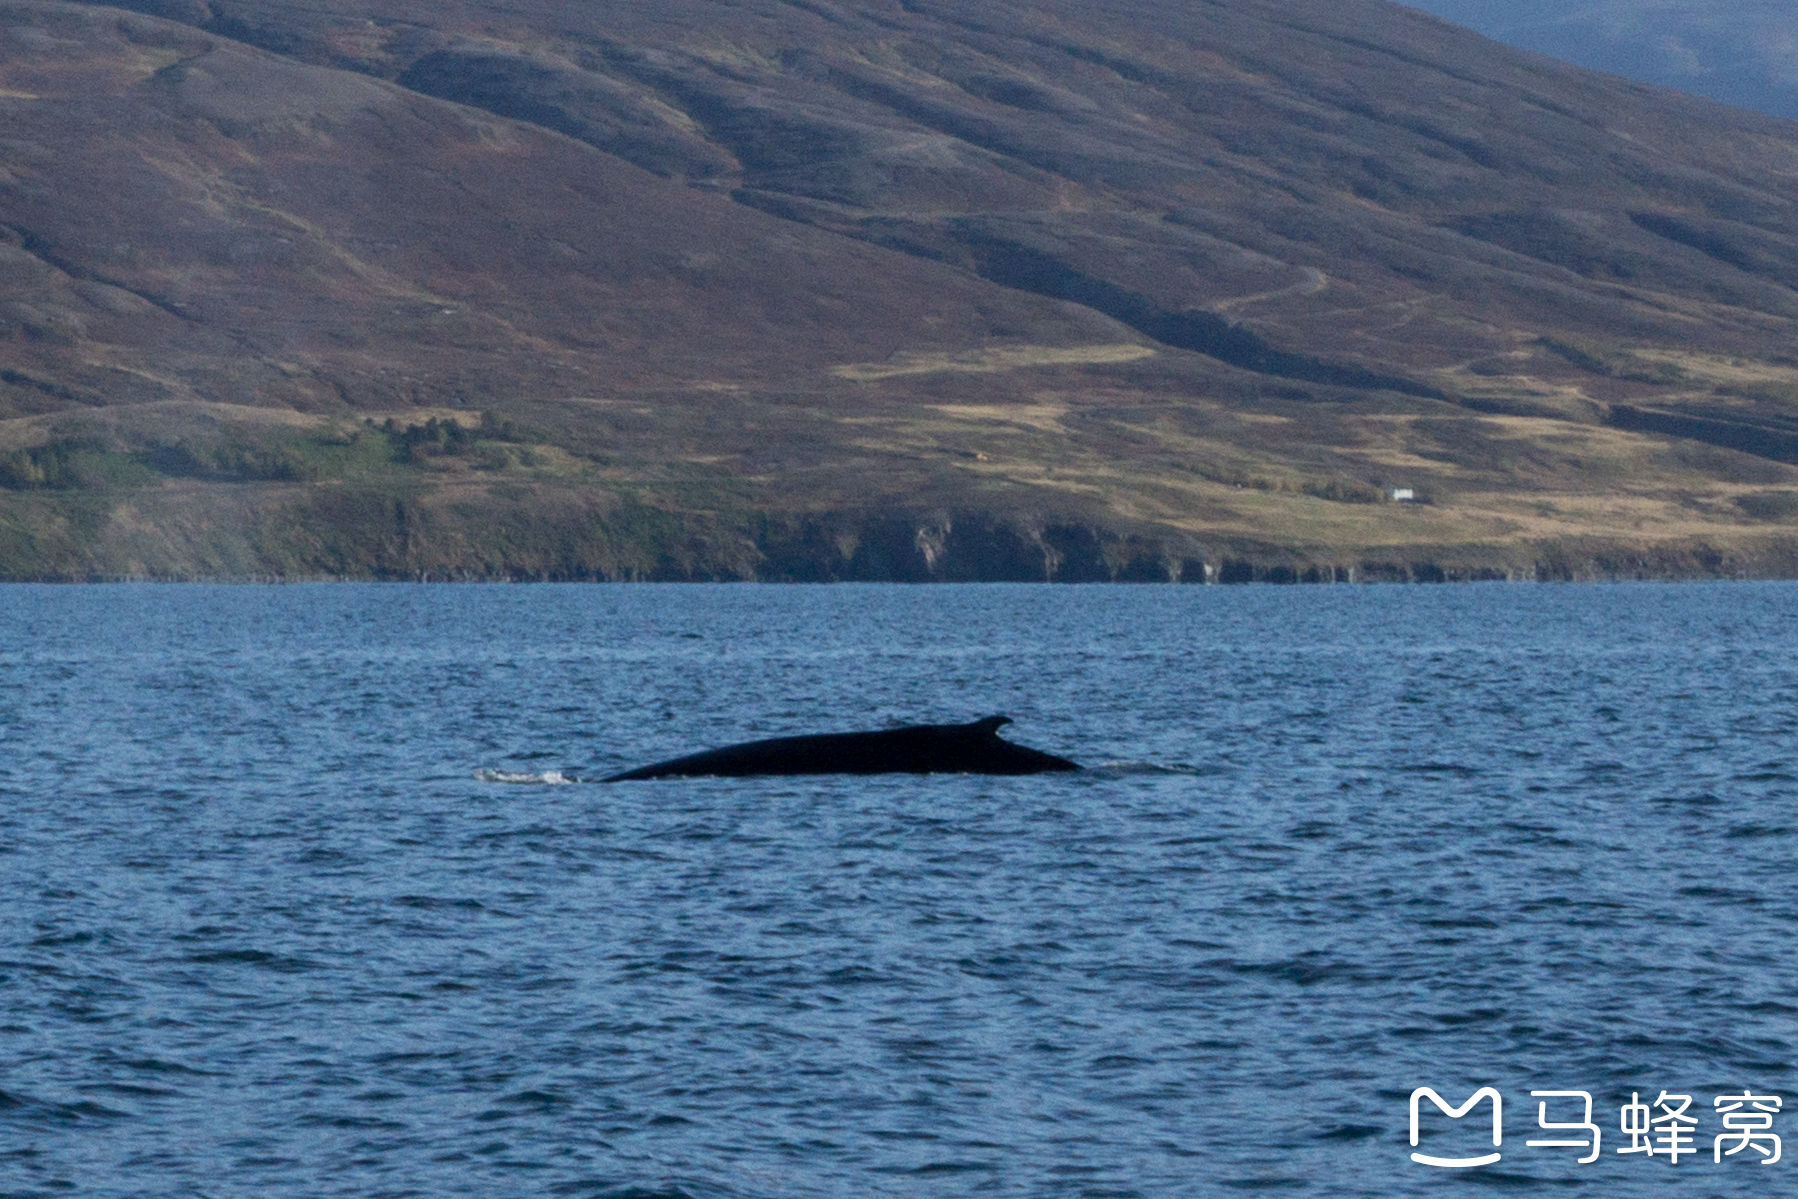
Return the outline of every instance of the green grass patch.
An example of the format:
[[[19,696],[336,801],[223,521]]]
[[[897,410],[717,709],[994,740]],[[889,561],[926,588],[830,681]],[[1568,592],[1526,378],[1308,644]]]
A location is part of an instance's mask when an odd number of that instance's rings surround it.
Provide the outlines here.
[[[303,431],[284,426],[275,429],[188,424],[148,445],[120,444],[117,434],[84,432],[51,440],[42,445],[0,452],[0,490],[108,492],[156,486],[171,479],[219,483],[340,482],[373,484],[415,475],[418,467],[445,466],[451,459],[470,469],[496,472],[543,465],[542,456],[524,443],[513,424],[485,413],[479,426],[435,419],[409,426],[365,421],[362,428]]]
[[[422,424],[400,425],[391,417],[378,427],[370,420],[365,421],[366,427],[387,439],[393,462],[412,465],[423,464],[434,458],[465,458],[478,468],[500,470],[518,462],[523,465],[535,465],[534,457],[528,450],[501,448],[520,439],[512,422],[499,419],[491,411],[483,411],[479,425],[471,428],[453,420],[429,419]]]
[[[110,449],[92,441],[71,438],[0,454],[0,488],[11,490],[79,490],[94,491],[143,486],[158,481],[158,474],[137,455]]]

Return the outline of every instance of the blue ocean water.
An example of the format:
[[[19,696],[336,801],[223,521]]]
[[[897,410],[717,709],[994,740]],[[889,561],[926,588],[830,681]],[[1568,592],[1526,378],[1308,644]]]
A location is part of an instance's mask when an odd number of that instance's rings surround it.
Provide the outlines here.
[[[1332,1196],[1521,1193],[1758,1196],[1791,1192],[1798,1151],[1764,1167],[1765,1138],[1713,1163],[1717,1095],[1781,1096],[1770,1131],[1798,1135],[1798,936],[1793,889],[1798,833],[1798,586],[1718,584],[1420,588],[535,586],[5,587],[0,598],[0,1194],[121,1196],[542,1195],[783,1199],[813,1196],[1191,1196],[1269,1190]],[[1010,714],[1008,737],[1096,767],[1070,776],[568,782],[718,744],[778,734],[973,718]],[[1502,1160],[1462,1171],[1413,1163],[1408,1099],[1425,1085],[1456,1106],[1485,1085],[1504,1097]],[[1691,1095],[1692,1156],[1622,1154],[1621,1106]],[[1544,1133],[1532,1089],[1589,1092],[1602,1152],[1526,1146]],[[1419,1151],[1446,1157],[1493,1153],[1489,1106],[1452,1121],[1425,1105]],[[1579,1098],[1554,1097],[1549,1120],[1579,1122]]]

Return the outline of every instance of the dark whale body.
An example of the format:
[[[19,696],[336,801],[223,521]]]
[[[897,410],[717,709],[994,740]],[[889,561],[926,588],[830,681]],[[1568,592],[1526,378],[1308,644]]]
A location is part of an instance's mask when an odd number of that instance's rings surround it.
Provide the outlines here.
[[[999,739],[997,729],[1011,721],[1005,716],[991,716],[968,724],[908,726],[879,731],[797,736],[761,740],[695,754],[611,776],[605,782],[698,776],[739,777],[821,774],[942,773],[1021,775],[1082,769],[1077,763]]]

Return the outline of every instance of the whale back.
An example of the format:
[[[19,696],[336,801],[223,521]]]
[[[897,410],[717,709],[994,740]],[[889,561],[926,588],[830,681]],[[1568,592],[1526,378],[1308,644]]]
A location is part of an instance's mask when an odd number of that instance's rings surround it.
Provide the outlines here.
[[[1003,715],[994,715],[966,724],[905,726],[879,731],[804,735],[767,739],[702,752],[611,776],[606,782],[701,776],[728,777],[783,776],[812,774],[951,773],[1018,775],[1081,769],[1075,762],[999,739],[997,730],[1012,721]]]

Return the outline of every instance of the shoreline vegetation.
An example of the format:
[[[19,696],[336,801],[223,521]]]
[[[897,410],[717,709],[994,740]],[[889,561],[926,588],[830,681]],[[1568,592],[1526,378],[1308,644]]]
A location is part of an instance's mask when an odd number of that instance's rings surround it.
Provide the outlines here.
[[[1668,496],[1670,458],[1632,484],[1636,454],[1667,454],[1651,434],[1588,426],[1577,467],[1598,482],[1583,494],[1490,478],[1477,489],[1447,470],[1356,477],[1302,466],[1275,444],[1224,469],[1160,460],[1140,443],[1133,509],[1116,503],[1114,454],[1015,442],[984,424],[986,452],[943,454],[885,497],[858,497],[859,479],[814,469],[802,494],[783,491],[779,475],[751,487],[735,469],[657,461],[653,446],[587,445],[557,429],[484,411],[429,410],[381,416],[325,417],[222,405],[154,405],[0,423],[0,537],[0,582],[211,581],[995,582],[1269,584],[1798,578],[1798,491],[1777,487],[1794,468],[1734,451],[1704,447],[1707,478]],[[1432,444],[1487,454],[1508,428],[1503,416],[1439,422]],[[1399,502],[1386,484],[1402,476],[1422,483]],[[890,457],[921,457],[902,429]],[[1718,488],[1720,465],[1738,476]]]
[[[361,584],[437,586],[521,586],[546,585],[727,587],[732,586],[813,587],[858,586],[1021,586],[1176,587],[1193,585],[1191,580],[1121,580],[1072,582],[1001,580],[976,580],[911,582],[894,580],[778,580],[742,579],[683,580],[644,578],[622,579],[579,579],[426,575],[415,578],[336,576],[245,576],[237,577],[120,575],[84,577],[0,578],[0,587],[214,586],[239,587],[331,586]],[[1353,581],[1295,577],[1272,571],[1269,578],[1208,579],[1205,586],[1287,586],[1402,587],[1439,585],[1532,585],[1601,586],[1637,583],[1765,583],[1794,581],[1798,576],[1670,576],[1512,577],[1492,576],[1398,577],[1394,576],[1358,577]]]

